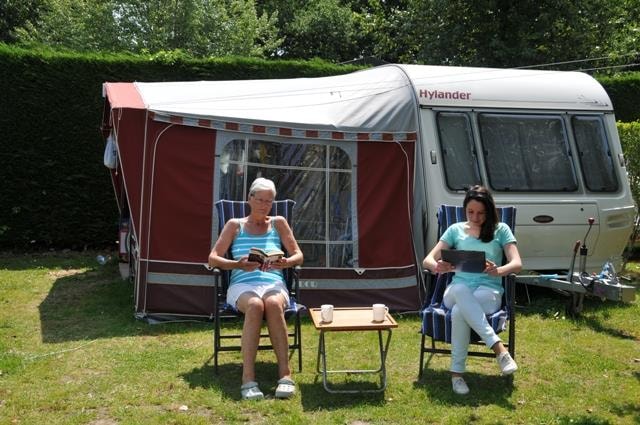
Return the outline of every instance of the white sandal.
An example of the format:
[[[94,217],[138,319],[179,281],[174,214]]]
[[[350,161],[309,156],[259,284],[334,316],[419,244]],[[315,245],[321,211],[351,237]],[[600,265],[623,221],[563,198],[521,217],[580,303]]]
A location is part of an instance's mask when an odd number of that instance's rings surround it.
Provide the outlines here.
[[[275,396],[277,398],[284,399],[292,397],[295,393],[295,382],[287,378],[283,378],[277,381],[278,385],[276,389]]]
[[[243,400],[260,400],[264,398],[264,395],[259,388],[258,383],[254,381],[251,381],[246,383],[241,386],[241,395]]]

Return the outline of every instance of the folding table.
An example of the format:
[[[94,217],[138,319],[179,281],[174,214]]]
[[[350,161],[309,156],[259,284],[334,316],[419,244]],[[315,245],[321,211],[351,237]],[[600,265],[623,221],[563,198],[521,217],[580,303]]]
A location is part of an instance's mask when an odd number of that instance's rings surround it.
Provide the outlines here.
[[[326,391],[332,393],[355,393],[378,392],[384,391],[387,385],[386,366],[386,360],[392,332],[392,328],[396,328],[398,325],[391,315],[387,312],[383,321],[377,322],[373,321],[372,307],[343,307],[334,309],[332,322],[327,323],[322,321],[319,308],[313,308],[309,310],[315,329],[320,330],[316,371],[322,375],[323,385]],[[378,369],[327,370],[326,333],[342,331],[378,331],[378,346],[380,358],[380,365]],[[380,378],[380,385],[374,389],[337,389],[329,385],[328,375],[337,373],[350,374],[378,374]],[[386,340],[383,342],[382,330],[387,332]]]

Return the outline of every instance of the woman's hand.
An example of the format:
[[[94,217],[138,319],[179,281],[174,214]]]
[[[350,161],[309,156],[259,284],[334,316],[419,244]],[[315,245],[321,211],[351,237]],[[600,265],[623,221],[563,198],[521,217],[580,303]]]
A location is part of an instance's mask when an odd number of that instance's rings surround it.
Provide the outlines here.
[[[270,263],[270,268],[277,269],[284,269],[290,267],[289,264],[288,258],[284,257],[282,257]]]
[[[451,264],[447,262],[442,260],[438,260],[436,263],[435,273],[446,273],[453,272],[456,268]]]
[[[242,257],[237,261],[238,267],[239,268],[247,272],[255,271],[257,269],[261,266],[261,263],[252,261],[248,261],[248,255]]]
[[[499,276],[498,266],[493,262],[488,260],[486,260],[486,266],[484,272],[491,276]]]

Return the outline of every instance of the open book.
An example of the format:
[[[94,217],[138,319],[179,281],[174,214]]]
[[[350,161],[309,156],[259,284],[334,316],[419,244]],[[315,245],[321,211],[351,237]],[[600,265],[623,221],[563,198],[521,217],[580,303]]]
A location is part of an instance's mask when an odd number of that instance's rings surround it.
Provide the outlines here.
[[[485,252],[483,251],[455,250],[442,249],[441,254],[442,260],[452,264],[458,271],[474,273],[482,273],[486,267]]]
[[[279,259],[284,256],[284,252],[278,249],[271,250],[265,251],[259,248],[251,247],[249,252],[248,261],[257,262],[262,263],[260,264],[270,263]]]

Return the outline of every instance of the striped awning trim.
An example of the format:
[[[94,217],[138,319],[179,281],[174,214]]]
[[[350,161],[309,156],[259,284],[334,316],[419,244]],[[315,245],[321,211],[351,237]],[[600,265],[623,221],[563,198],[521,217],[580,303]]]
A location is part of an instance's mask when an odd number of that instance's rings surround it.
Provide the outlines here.
[[[156,121],[188,126],[214,129],[225,131],[266,135],[302,139],[344,140],[347,141],[388,141],[392,142],[401,141],[417,141],[417,132],[354,132],[323,130],[301,129],[286,127],[272,126],[197,118],[179,116],[160,113],[151,111],[150,114],[151,118]]]

